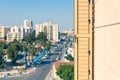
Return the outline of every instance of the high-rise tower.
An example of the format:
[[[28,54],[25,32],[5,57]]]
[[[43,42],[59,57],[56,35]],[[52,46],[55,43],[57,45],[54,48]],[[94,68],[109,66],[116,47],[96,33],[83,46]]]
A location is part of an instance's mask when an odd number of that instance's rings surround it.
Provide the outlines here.
[[[24,20],[24,32],[25,36],[32,32],[33,26],[33,22],[30,20]]]

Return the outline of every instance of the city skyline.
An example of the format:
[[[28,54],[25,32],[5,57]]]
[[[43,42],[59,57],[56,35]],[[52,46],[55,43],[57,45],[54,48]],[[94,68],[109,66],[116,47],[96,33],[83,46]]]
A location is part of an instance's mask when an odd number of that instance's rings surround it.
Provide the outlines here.
[[[60,30],[69,30],[71,27],[73,30],[73,0],[64,0],[66,1],[58,0],[60,1],[54,0],[42,0],[38,1],[40,0],[31,1],[29,0],[29,3],[28,0],[22,0],[18,1],[12,0],[13,1],[2,0],[0,3],[0,7],[1,11],[0,15],[1,19],[0,20],[0,24],[9,26],[13,26],[15,25],[19,26],[23,25],[23,20],[28,20],[28,19],[33,21],[34,27],[35,29],[35,25],[38,24],[46,22],[50,22],[54,24],[55,23],[59,24]]]

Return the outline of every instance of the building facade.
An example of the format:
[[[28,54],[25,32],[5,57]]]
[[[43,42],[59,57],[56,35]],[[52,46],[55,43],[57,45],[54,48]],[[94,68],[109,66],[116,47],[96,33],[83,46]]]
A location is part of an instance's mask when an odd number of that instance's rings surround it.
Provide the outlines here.
[[[93,34],[94,30],[94,0],[74,0],[74,28],[75,41],[74,44],[74,64],[75,68],[74,69],[75,73],[74,80],[94,80],[94,32]],[[103,80],[102,78],[101,80]]]
[[[23,31],[25,36],[26,36],[30,33],[32,33],[33,26],[33,22],[30,20],[24,20],[24,31]]]
[[[58,30],[58,25],[54,24],[56,25],[52,25],[52,32],[53,36],[52,34],[52,38],[54,41],[58,41],[59,39],[59,30],[58,32],[59,28]]]
[[[9,32],[10,28],[7,26],[2,26],[1,24],[0,29],[0,40],[5,40],[6,35],[7,37],[7,32]]]
[[[9,32],[7,34],[7,42],[13,42],[16,38],[16,40],[21,41],[23,38],[23,27],[19,27],[16,26],[12,27],[11,27]]]
[[[36,26],[36,30],[35,28],[36,32],[36,38],[40,31],[41,32],[45,32],[47,35],[47,39],[51,41],[58,41],[59,39],[59,33],[58,35],[59,28],[57,24],[45,23],[41,24],[37,24]]]

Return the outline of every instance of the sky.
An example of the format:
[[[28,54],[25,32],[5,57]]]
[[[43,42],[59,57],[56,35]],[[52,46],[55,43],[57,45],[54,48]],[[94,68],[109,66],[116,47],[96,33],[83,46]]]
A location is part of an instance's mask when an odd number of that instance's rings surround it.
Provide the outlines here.
[[[59,25],[59,29],[62,30],[68,30],[72,28],[73,30],[73,1],[75,0],[0,0],[0,24],[7,26],[12,26],[16,25],[19,26],[23,25],[24,20],[25,20],[29,19],[33,21],[34,27],[35,25],[36,24],[41,24],[45,22],[50,22],[54,24],[58,24]]]

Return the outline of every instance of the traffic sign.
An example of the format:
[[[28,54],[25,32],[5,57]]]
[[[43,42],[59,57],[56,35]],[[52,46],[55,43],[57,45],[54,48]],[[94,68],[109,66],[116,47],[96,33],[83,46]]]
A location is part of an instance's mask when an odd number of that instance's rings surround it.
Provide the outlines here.
[[[4,79],[7,79],[9,77],[6,75],[4,75]]]

